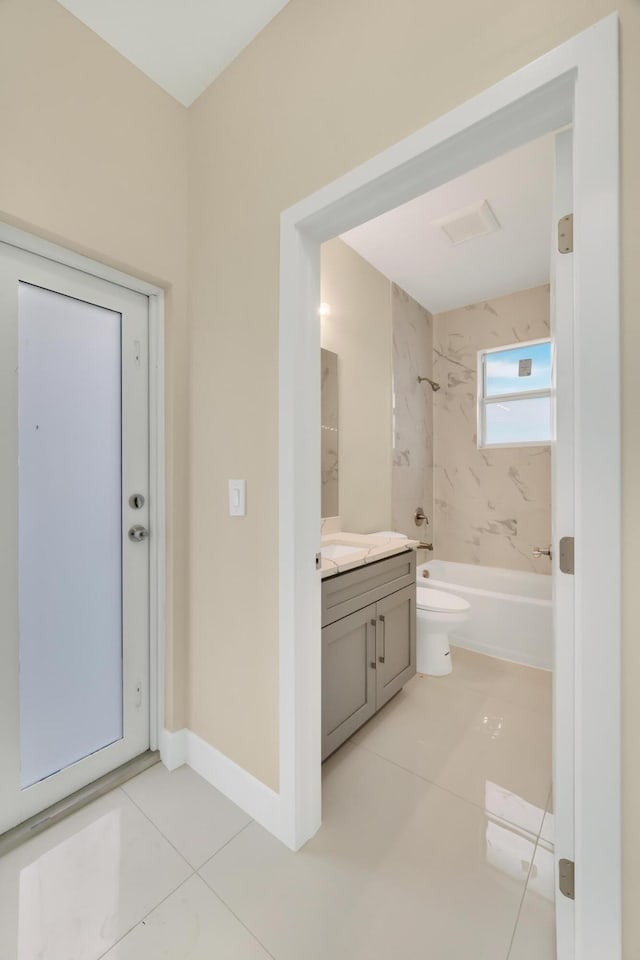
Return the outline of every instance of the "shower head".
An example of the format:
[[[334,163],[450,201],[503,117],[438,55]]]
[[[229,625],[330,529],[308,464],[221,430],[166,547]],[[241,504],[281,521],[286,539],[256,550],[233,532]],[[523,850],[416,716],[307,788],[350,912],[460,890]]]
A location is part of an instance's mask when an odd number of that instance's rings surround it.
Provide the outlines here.
[[[440,384],[427,377],[420,377],[419,375],[418,380],[419,383],[428,382],[435,393],[440,389]]]

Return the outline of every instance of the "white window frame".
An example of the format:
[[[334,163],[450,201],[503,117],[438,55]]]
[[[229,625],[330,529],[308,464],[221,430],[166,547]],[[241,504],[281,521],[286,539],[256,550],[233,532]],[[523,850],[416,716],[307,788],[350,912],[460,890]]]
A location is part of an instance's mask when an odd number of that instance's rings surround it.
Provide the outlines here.
[[[477,445],[478,449],[510,448],[548,446],[552,443],[554,438],[553,421],[551,423],[551,439],[519,442],[491,443],[486,442],[486,421],[485,412],[488,405],[498,403],[543,397],[549,397],[553,404],[553,397],[554,346],[550,337],[533,340],[518,342],[493,348],[482,349],[477,352]],[[490,397],[486,397],[486,357],[492,354],[539,345],[546,343],[550,343],[551,377],[550,388],[526,390],[498,395]]]

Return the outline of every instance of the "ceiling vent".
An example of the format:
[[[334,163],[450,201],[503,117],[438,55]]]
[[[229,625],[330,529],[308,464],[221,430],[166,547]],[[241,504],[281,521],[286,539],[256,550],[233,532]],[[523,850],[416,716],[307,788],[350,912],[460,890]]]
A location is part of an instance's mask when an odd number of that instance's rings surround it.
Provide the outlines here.
[[[458,245],[471,239],[483,236],[500,229],[500,225],[488,202],[484,200],[456,212],[446,217],[432,222],[434,226],[439,227],[443,232],[451,245]]]

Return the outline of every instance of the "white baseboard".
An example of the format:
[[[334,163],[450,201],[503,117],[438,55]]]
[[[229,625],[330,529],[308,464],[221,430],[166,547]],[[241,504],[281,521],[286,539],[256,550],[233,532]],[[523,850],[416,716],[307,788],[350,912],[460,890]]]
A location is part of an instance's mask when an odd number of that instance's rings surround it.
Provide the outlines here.
[[[279,839],[286,843],[282,830],[281,796],[190,730],[184,728],[175,732],[162,729],[159,746],[162,763],[171,771],[185,763],[244,811],[250,817]]]
[[[171,731],[164,729],[160,730],[159,745],[159,750],[162,762],[169,771],[173,771],[187,762],[187,742],[186,744],[188,730],[184,728],[178,731]]]

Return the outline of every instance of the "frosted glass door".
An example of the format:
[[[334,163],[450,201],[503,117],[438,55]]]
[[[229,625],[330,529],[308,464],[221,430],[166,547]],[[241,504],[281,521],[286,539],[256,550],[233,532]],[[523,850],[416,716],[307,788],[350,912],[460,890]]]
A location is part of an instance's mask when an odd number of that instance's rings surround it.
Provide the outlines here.
[[[144,752],[150,745],[150,560],[149,417],[148,298],[137,292],[0,242],[0,835]]]
[[[121,317],[119,313],[23,282],[19,284],[19,366],[18,389],[19,433],[19,636],[20,676],[20,783],[23,788],[43,779],[122,737],[122,642]]]

